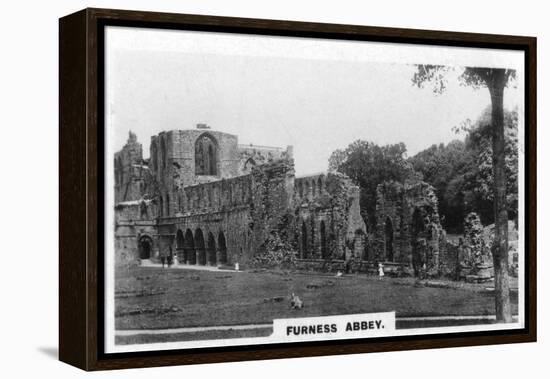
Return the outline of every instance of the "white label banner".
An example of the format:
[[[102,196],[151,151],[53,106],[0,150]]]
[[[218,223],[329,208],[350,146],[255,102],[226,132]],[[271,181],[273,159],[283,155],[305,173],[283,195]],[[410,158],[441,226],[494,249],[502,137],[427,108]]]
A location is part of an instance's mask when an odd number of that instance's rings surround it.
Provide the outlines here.
[[[273,322],[274,331],[272,337],[294,341],[307,341],[318,340],[352,338],[364,338],[377,337],[389,335],[395,332],[395,312],[386,312],[382,313],[375,313],[344,315],[320,317],[281,319],[275,319]]]

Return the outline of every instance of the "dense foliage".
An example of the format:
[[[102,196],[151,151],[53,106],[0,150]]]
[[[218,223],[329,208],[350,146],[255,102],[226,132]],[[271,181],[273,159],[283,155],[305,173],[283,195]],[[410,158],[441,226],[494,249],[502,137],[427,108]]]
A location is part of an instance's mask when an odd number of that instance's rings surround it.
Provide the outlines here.
[[[255,255],[252,262],[252,266],[264,268],[276,268],[289,269],[294,267],[298,254],[295,249],[291,246],[288,239],[282,239],[278,233],[272,233],[264,243],[260,249],[259,253]]]
[[[424,180],[435,188],[439,203],[439,208],[442,224],[447,231],[461,233],[464,219],[468,213],[475,211],[480,214],[482,223],[486,225],[494,223],[493,194],[492,148],[490,127],[491,117],[490,109],[487,109],[476,122],[466,122],[455,131],[467,133],[463,140],[454,140],[447,144],[433,145],[410,158],[406,158],[406,147],[404,143],[382,146],[358,139],[345,149],[334,151],[329,160],[329,169],[341,172],[349,176],[361,188],[361,209],[368,217],[369,224],[373,226],[376,203],[376,188],[380,183],[391,180],[403,183],[407,181]],[[507,193],[509,217],[514,220],[517,216],[518,180],[517,176],[518,164],[517,111],[509,112],[505,111],[505,128]]]
[[[345,150],[336,150],[329,159],[329,170],[343,173],[350,177],[360,188],[361,193],[360,202],[362,213],[367,222],[368,226],[374,225],[374,221],[376,204],[376,190],[377,186],[385,181],[394,181],[403,182],[417,178],[416,174],[411,164],[406,158],[406,148],[404,143],[381,146],[362,140],[357,140],[349,145]]]
[[[464,141],[456,140],[446,144],[434,145],[410,158],[409,160],[415,170],[420,173],[423,180],[434,186],[439,200],[439,209],[443,225],[449,232],[462,232],[462,222],[467,214],[474,211],[480,214],[482,223],[486,225],[494,223],[492,149],[490,126],[491,116],[488,108],[475,123],[466,123],[459,129],[467,133]],[[518,183],[517,184],[518,162],[517,116],[517,111],[505,112],[505,143],[507,190],[507,206],[510,219],[515,219],[517,215]]]

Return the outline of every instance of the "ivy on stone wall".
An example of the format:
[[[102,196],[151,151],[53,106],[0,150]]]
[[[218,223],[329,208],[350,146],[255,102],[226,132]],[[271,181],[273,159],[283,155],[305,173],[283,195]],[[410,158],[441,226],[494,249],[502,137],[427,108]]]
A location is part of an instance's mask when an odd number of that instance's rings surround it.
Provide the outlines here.
[[[479,216],[476,212],[471,212],[465,217],[464,224],[464,240],[467,247],[470,251],[470,260],[469,264],[473,266],[483,264],[486,259],[484,259],[487,249],[483,237],[483,227]]]
[[[291,245],[287,239],[282,239],[278,232],[273,232],[260,247],[259,253],[254,256],[252,260],[252,267],[290,269],[295,267],[298,254],[296,250]]]

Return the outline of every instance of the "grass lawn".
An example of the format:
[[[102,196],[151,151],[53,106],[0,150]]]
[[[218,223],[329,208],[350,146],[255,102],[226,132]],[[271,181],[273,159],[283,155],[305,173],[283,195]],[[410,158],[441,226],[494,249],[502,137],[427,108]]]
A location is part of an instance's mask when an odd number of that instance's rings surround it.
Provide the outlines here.
[[[288,318],[391,311],[396,311],[397,317],[412,316],[469,315],[493,315],[495,311],[493,294],[485,289],[493,284],[449,283],[443,286],[418,284],[411,278],[398,279],[369,277],[364,275],[356,275],[339,277],[317,274],[262,272],[224,272],[177,269],[165,269],[154,267],[135,267],[117,271],[115,298],[116,313],[115,318],[116,329],[147,329],[271,323],[274,318]],[[302,310],[290,310],[288,297],[293,291],[305,302]],[[267,331],[261,329],[249,331],[253,335],[243,335],[242,331],[234,332],[240,337],[264,335]],[[231,338],[227,333],[217,337],[218,331],[202,332],[208,338]],[[517,313],[517,291],[512,291],[513,312]],[[170,337],[161,337],[179,341],[187,338],[176,334]],[[133,337],[126,337],[119,342],[132,343]],[[146,336],[153,342],[160,337]],[[187,336],[196,340],[198,336]]]

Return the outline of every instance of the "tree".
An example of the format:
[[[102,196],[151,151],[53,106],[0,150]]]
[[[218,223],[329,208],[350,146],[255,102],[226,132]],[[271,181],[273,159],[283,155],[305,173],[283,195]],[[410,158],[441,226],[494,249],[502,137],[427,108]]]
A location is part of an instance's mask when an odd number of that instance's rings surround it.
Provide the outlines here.
[[[464,217],[468,211],[466,204],[466,199],[469,194],[469,185],[474,175],[473,171],[475,158],[464,141],[454,140],[447,144],[434,145],[418,153],[409,159],[414,169],[422,175],[422,179],[433,186],[439,201],[438,206],[443,226],[449,231],[458,233],[462,231]]]
[[[416,178],[416,174],[410,163],[406,160],[406,148],[403,143],[381,146],[362,140],[357,140],[349,145],[346,149],[334,151],[329,159],[329,170],[334,171],[338,171],[347,175],[360,187],[361,194],[360,201],[361,211],[369,226],[373,226],[375,222],[376,194],[377,186],[382,182],[391,180],[401,182]]]
[[[447,144],[434,145],[418,153],[409,159],[414,169],[422,175],[423,180],[432,185],[435,189],[439,202],[439,212],[445,229],[453,233],[462,233],[464,217],[471,212],[477,212],[485,225],[494,223],[493,194],[491,107],[489,106],[474,123],[468,119],[458,127],[452,128],[458,133],[466,133],[465,140],[453,140]],[[508,217],[517,220],[518,198],[518,146],[517,125],[518,117],[517,110],[504,112],[507,197]]]
[[[506,193],[505,148],[504,119],[504,90],[508,83],[515,78],[515,71],[501,68],[488,68],[466,67],[460,75],[461,83],[477,89],[483,87],[488,89],[491,101],[491,119],[492,153],[493,185],[495,224],[495,236],[492,253],[495,276],[495,305],[497,322],[512,322],[512,317],[509,290],[508,257],[508,217]],[[446,72],[451,69],[445,66],[431,65],[417,65],[417,71],[412,78],[413,84],[421,88],[428,82],[432,83],[434,93],[442,93],[446,88]]]
[[[467,142],[468,148],[473,152],[476,159],[476,185],[475,189],[482,202],[494,202],[494,180],[492,167],[493,163],[491,110],[487,109],[482,115],[473,127],[468,131]],[[508,214],[508,218],[517,220],[518,204],[518,136],[517,132],[518,120],[518,116],[517,109],[511,112],[504,110],[505,165],[506,189],[506,201]]]

